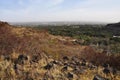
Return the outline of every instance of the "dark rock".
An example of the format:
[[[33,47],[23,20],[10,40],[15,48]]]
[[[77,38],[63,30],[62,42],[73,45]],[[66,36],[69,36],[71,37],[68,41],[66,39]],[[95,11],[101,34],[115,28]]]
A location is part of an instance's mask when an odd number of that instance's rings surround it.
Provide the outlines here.
[[[15,64],[23,65],[24,64],[24,60],[18,59],[14,61],[14,65]]]
[[[19,55],[17,59],[14,60],[14,63],[17,64],[23,65],[24,63],[24,61],[28,60],[28,57],[26,55],[20,54],[22,55]]]
[[[109,66],[109,64],[105,63],[103,65],[104,68],[108,68]]]
[[[25,60],[26,62],[28,59],[29,58],[25,55],[22,54],[18,56],[18,58],[13,62],[16,64],[18,64],[23,65]]]
[[[15,70],[19,69],[17,68],[17,64],[14,64],[13,69],[14,67],[14,71]]]
[[[18,56],[18,60],[28,60],[28,57],[26,55],[22,55],[22,54]]]
[[[59,61],[55,60],[50,63],[56,64],[59,64]]]
[[[75,75],[82,74],[86,73],[86,69],[77,67],[73,69],[73,73],[77,74]]]
[[[104,74],[109,74],[110,73],[110,69],[108,68],[104,68],[103,71]]]
[[[117,69],[113,68],[112,71],[113,75],[116,75],[117,73]]]
[[[34,56],[33,54],[32,59],[31,61],[37,63],[38,63],[39,59],[39,56],[35,55]]]
[[[93,79],[94,80],[110,80],[99,75],[95,75]]]
[[[76,74],[80,74],[80,69],[77,67],[76,66],[73,70],[74,73]]]
[[[49,63],[45,66],[43,67],[47,70],[50,70],[53,66],[53,64],[51,63]]]
[[[63,70],[63,72],[68,70],[68,66],[64,66],[61,70],[62,72]]]
[[[80,62],[76,62],[76,65],[79,66],[80,64]]]
[[[82,61],[81,66],[86,66],[86,64],[87,63],[83,62]]]
[[[85,59],[81,59],[81,61],[86,63],[86,60]]]
[[[73,79],[73,77],[74,77],[72,73],[69,72],[67,75],[67,76],[69,79]]]
[[[81,61],[81,66],[86,66],[86,61],[87,60],[83,59]]]
[[[69,60],[69,59],[66,55],[65,57],[64,55],[63,60]]]
[[[109,67],[108,68],[104,68],[103,71],[104,74],[108,74],[112,73],[113,75],[117,74],[117,70],[115,68]]]
[[[11,56],[5,55],[4,58],[4,60],[10,61],[11,58],[9,57]]]
[[[69,66],[73,68],[79,65],[75,65],[77,64],[75,62],[71,62],[70,64],[69,62]]]
[[[67,63],[64,63],[64,66],[69,66],[71,64]]]
[[[90,70],[97,69],[97,66],[96,66],[91,63],[89,63],[88,66],[89,69],[90,67]]]

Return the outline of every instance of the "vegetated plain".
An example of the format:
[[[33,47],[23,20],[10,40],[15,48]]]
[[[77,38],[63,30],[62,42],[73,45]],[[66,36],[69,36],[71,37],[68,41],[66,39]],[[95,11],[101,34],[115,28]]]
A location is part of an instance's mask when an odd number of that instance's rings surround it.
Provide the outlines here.
[[[48,26],[43,26],[43,25],[31,27],[21,27],[10,25],[6,22],[0,22],[0,79],[5,80],[119,80],[120,78],[120,40],[119,36],[120,32],[120,27],[119,23],[115,24],[103,25],[76,25]]]
[[[104,51],[108,51],[110,53],[116,53],[114,54],[120,53],[120,23],[115,23],[117,24],[109,24],[107,25],[103,24],[105,25],[100,24],[96,25],[98,24],[93,25],[95,24],[91,25],[93,24],[76,25],[64,25],[56,26],[58,25],[54,26],[56,25],[52,26],[54,25],[50,26],[44,26],[40,25],[35,27],[35,28],[40,29],[45,29],[49,31],[49,33],[55,35],[68,36],[76,39],[76,43],[77,42],[81,45],[90,45],[88,46],[92,45],[90,46],[100,47],[97,49],[101,49],[100,48],[104,50]]]

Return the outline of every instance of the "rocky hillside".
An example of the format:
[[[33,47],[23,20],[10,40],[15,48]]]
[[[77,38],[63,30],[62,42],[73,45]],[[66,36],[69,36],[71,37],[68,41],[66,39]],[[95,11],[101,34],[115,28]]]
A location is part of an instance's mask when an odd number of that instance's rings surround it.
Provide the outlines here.
[[[8,50],[5,51],[11,50],[8,52],[1,51],[1,54],[5,54],[14,52],[28,54],[33,54],[41,52],[46,52],[44,53],[52,54],[56,55],[55,58],[56,56],[57,58],[57,53],[65,54],[69,53],[69,54],[81,52],[79,51],[85,47],[83,47],[78,45],[74,45],[72,42],[72,39],[68,37],[66,37],[54,36],[47,33],[47,31],[43,30],[39,31],[41,30],[34,30],[30,28],[26,28],[22,27],[21,28],[17,27],[12,27],[12,26],[7,24],[3,22],[2,22],[0,26],[0,30],[1,34],[0,33],[1,44],[2,42],[1,46],[2,48],[4,44],[4,48]]]
[[[120,65],[120,56],[118,55],[109,55],[109,56],[104,52],[100,53],[91,47],[87,46],[81,46],[74,41],[76,40],[69,37],[55,36],[54,36],[50,34],[45,30],[38,30],[30,28],[21,27],[17,27],[7,24],[9,23],[4,22],[0,22],[0,79],[3,80],[119,80],[120,78],[120,71],[119,73]]]

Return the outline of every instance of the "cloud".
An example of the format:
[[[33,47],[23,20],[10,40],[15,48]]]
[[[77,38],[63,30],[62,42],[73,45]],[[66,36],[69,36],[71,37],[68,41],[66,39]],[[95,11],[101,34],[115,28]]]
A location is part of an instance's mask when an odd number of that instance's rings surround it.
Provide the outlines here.
[[[4,8],[0,10],[0,18],[5,20],[8,21],[41,21],[95,21],[108,22],[112,22],[119,21],[120,19],[119,3],[120,1],[118,0],[112,1],[114,0],[18,0],[19,5],[24,7],[17,8],[19,7],[17,5],[17,7],[15,6],[16,9],[4,9]]]

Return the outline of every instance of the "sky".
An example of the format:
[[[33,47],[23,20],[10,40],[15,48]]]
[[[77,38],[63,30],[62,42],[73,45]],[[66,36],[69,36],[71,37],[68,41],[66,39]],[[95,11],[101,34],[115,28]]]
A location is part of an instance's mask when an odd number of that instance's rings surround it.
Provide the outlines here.
[[[4,21],[13,22],[34,22],[57,21],[74,21],[97,22],[119,22],[120,20],[120,0],[0,0],[0,20]]]

